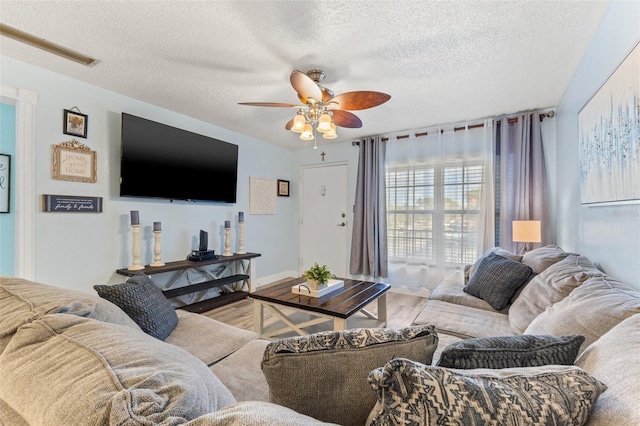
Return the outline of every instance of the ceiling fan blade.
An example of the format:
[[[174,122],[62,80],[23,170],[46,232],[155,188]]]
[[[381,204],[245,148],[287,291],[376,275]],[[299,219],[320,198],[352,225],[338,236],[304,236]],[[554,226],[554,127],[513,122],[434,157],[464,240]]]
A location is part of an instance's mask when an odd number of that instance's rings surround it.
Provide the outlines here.
[[[349,128],[358,128],[362,127],[362,122],[357,116],[350,112],[341,110],[332,110],[333,116],[333,121],[335,124],[337,126]]]
[[[392,97],[384,93],[372,91],[355,91],[353,92],[348,92],[338,95],[331,99],[334,108],[342,110],[361,110],[375,107],[384,103]],[[335,102],[338,104],[333,104]]]
[[[293,118],[287,122],[285,126],[286,131],[287,130],[291,130],[292,126],[293,126],[294,118]]]
[[[319,101],[323,98],[323,94],[321,90],[315,82],[309,77],[304,73],[298,70],[293,70],[290,76],[290,81],[292,86],[297,93],[299,98],[305,103],[307,102],[307,99],[312,98]]]
[[[284,103],[262,102],[242,102],[237,104],[242,105],[249,106],[270,107],[291,108],[299,108],[302,106],[293,104],[285,103]]]

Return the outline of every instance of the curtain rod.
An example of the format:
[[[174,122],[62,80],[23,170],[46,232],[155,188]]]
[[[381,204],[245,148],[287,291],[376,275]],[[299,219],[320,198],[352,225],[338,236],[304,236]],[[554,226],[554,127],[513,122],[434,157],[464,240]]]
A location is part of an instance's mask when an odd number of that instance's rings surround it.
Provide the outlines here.
[[[456,131],[459,131],[467,129],[482,128],[484,127],[484,123],[479,123],[471,125],[468,126],[456,127],[452,130]],[[554,111],[547,111],[549,112],[539,114],[539,118],[541,121],[545,118],[552,118],[556,115]],[[397,141],[398,140],[405,139],[411,137],[410,133],[405,135],[399,135],[395,137]],[[510,124],[518,122],[518,117],[510,118],[506,121]],[[414,135],[416,137],[427,136],[429,132],[419,132]],[[352,141],[352,146],[359,145],[359,141]],[[383,143],[387,141],[391,138],[382,138]],[[497,122],[497,126],[501,124],[500,122]],[[441,129],[441,133],[445,132]]]

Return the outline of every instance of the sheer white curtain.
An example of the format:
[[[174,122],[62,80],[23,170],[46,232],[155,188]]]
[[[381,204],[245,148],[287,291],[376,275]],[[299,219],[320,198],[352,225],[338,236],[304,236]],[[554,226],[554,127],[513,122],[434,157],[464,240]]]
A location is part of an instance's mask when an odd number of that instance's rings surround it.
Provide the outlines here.
[[[462,124],[424,129],[400,140],[390,135],[387,145],[385,168],[387,200],[387,235],[389,259],[388,280],[393,285],[413,288],[434,288],[443,278],[461,278],[464,265],[473,262],[486,250],[495,245],[495,204],[493,122],[485,119],[482,123]]]

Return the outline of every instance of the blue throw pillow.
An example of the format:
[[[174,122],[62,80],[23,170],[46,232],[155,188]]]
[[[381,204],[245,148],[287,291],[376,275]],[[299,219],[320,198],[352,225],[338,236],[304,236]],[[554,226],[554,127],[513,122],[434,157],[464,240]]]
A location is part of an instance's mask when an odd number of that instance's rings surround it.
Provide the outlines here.
[[[143,273],[139,272],[124,283],[113,285],[98,285],[92,286],[101,297],[119,306],[145,333],[164,341],[178,324],[178,318],[174,309],[162,293],[161,289],[154,284],[148,276]]]
[[[492,253],[481,261],[475,273],[464,288],[465,292],[482,299],[489,303],[494,309],[499,310],[503,309],[509,302],[515,292],[526,282],[532,271],[530,267],[522,263],[502,257],[494,253]]]

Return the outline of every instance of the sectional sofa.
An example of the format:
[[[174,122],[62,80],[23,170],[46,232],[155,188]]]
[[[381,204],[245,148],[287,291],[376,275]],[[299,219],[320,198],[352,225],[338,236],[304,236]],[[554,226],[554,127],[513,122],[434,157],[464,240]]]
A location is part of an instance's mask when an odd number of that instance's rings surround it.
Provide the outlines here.
[[[395,424],[399,412],[393,407],[408,407],[417,413],[403,424],[427,424],[435,420],[423,393],[411,396],[406,385],[408,377],[396,372],[410,370],[425,385],[424,375],[448,375],[446,380],[470,380],[514,387],[514,379],[530,381],[544,377],[565,378],[569,373],[591,397],[572,402],[583,412],[578,422],[568,424],[612,425],[640,424],[640,396],[638,352],[640,345],[640,293],[597,270],[587,258],[550,246],[530,252],[516,262],[532,266],[533,278],[509,299],[508,306],[496,311],[486,300],[465,293],[465,282],[445,281],[436,288],[412,327],[401,330],[351,330],[336,334],[331,332],[273,342],[260,339],[257,334],[182,310],[175,311],[176,322],[163,340],[149,335],[145,321],[136,321],[116,304],[96,295],[14,278],[0,277],[0,425],[96,424],[283,425],[346,424]],[[523,335],[584,336],[574,353],[576,366],[549,366],[493,370],[436,367],[446,346],[493,336]],[[462,419],[472,411],[454,401]],[[469,285],[478,280],[473,268],[469,266]]]

